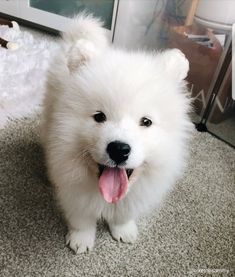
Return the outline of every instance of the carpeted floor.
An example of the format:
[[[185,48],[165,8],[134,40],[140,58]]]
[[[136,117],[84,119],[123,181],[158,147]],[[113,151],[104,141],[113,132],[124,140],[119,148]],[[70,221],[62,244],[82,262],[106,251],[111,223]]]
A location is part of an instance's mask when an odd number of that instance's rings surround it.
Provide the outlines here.
[[[0,276],[5,277],[22,276],[67,276],[171,276],[234,276],[233,267],[234,256],[233,249],[234,233],[232,229],[234,212],[234,189],[235,151],[224,143],[207,134],[196,133],[191,143],[191,157],[188,163],[188,168],[184,175],[159,211],[155,211],[151,217],[141,219],[139,223],[140,235],[136,244],[130,245],[118,243],[112,239],[105,224],[99,222],[95,250],[89,254],[75,255],[64,245],[64,236],[66,232],[66,228],[59,214],[53,205],[51,188],[45,176],[45,171],[41,148],[38,136],[38,120],[27,120],[9,124],[8,128],[0,131]]]

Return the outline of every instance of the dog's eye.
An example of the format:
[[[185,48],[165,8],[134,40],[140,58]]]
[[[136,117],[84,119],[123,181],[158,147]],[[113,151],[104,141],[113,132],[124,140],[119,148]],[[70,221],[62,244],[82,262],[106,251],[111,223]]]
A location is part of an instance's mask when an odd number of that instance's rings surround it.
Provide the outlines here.
[[[150,127],[152,125],[152,121],[148,118],[145,117],[141,118],[140,122],[140,126]]]
[[[106,117],[104,113],[100,111],[97,111],[93,116],[94,120],[99,123],[102,123],[106,121]]]

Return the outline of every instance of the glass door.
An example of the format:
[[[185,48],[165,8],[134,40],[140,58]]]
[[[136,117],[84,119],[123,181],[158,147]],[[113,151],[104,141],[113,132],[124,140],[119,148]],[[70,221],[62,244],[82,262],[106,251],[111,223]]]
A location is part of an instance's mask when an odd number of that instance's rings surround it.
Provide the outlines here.
[[[114,0],[72,0],[68,1],[60,0],[49,0],[51,1],[45,0],[30,0],[29,5],[30,7],[45,11],[66,17],[70,17],[74,16],[80,12],[84,10],[97,16],[101,18],[105,23],[105,27],[111,30],[112,22],[112,18],[114,6]]]
[[[104,21],[107,32],[110,39],[111,40],[113,36],[114,25],[116,16],[118,0],[72,0],[68,1],[62,0],[18,0],[19,10],[19,17],[24,19],[55,30],[64,31],[66,26],[73,17],[80,12],[85,10],[87,13],[91,13],[95,16],[99,17]]]
[[[231,97],[231,71],[228,71],[221,85],[221,87],[213,103],[212,109],[209,117],[206,123],[207,128],[210,132],[214,134],[220,138],[234,146],[235,146],[235,101]]]
[[[159,50],[169,48],[178,48],[183,52],[189,61],[190,65],[190,70],[187,78],[189,90],[191,94],[193,108],[192,119],[195,123],[199,123],[204,115],[213,94],[214,87],[224,60],[229,43],[229,39],[231,35],[232,25],[235,21],[235,1],[227,0],[161,0],[136,1],[132,0],[124,0],[119,3],[118,14],[114,39],[114,43],[118,46],[123,46],[132,49],[144,48],[152,50]]]

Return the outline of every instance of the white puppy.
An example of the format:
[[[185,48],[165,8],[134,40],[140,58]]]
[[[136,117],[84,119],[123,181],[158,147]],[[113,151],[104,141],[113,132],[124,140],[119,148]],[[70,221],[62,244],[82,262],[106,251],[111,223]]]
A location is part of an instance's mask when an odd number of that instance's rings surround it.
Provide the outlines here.
[[[115,49],[108,44],[105,32],[100,21],[90,16],[81,15],[73,21],[68,31],[63,35],[62,46],[49,70],[42,126],[42,135],[46,156],[49,176],[55,187],[55,193],[69,227],[66,241],[73,250],[78,253],[92,249],[94,244],[97,219],[102,217],[108,222],[112,236],[117,240],[133,243],[137,237],[137,227],[135,221],[140,214],[159,203],[174,183],[181,171],[185,157],[185,146],[191,126],[187,113],[189,108],[189,100],[186,94],[185,78],[189,68],[188,61],[180,51],[175,49],[157,53],[131,52]]]

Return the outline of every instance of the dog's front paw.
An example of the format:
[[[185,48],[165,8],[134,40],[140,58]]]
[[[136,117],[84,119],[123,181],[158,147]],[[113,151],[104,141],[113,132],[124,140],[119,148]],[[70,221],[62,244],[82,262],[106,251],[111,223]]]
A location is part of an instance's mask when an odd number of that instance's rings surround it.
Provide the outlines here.
[[[110,224],[110,230],[112,235],[115,240],[120,241],[127,243],[134,243],[137,238],[138,234],[138,230],[135,221],[132,220],[124,224],[119,225],[115,224]]]
[[[95,232],[90,230],[82,231],[74,230],[70,230],[66,236],[66,245],[70,245],[69,246],[76,254],[86,252],[92,250],[93,246],[94,246],[95,236]]]

